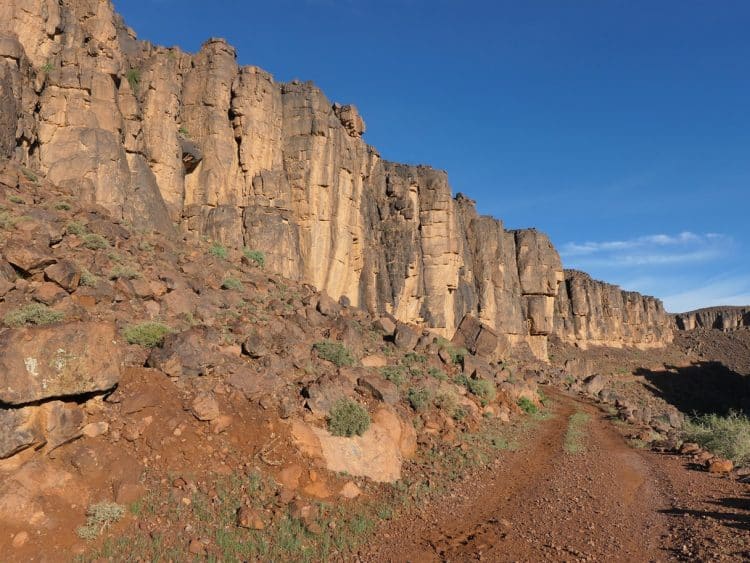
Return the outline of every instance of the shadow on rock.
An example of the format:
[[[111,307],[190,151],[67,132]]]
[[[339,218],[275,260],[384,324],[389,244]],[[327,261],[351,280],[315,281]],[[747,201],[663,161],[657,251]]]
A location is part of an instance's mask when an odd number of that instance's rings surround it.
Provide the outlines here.
[[[664,370],[654,371],[641,368],[634,373],[645,377],[654,393],[683,412],[703,414],[711,413],[726,415],[730,410],[750,412],[750,376],[744,376],[730,369],[720,362],[708,361],[706,362],[695,362],[689,366],[677,367],[668,365]]]

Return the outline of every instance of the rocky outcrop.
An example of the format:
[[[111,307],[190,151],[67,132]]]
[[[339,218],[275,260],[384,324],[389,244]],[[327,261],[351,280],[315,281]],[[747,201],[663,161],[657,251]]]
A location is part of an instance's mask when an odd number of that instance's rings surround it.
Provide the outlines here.
[[[268,73],[253,66],[239,67],[234,49],[221,39],[209,39],[195,55],[138,41],[107,1],[75,0],[11,0],[0,7],[0,155],[12,157],[135,226],[169,232],[176,225],[185,233],[263,252],[267,268],[293,280],[299,280],[380,316],[390,314],[402,321],[420,323],[449,338],[465,315],[469,313],[514,345],[528,345],[536,356],[545,357],[547,336],[556,330],[555,297],[563,276],[560,258],[546,236],[534,230],[506,231],[500,221],[478,215],[470,199],[452,196],[446,173],[434,169],[386,162],[362,138],[366,124],[353,105],[332,104],[313,83],[276,83]],[[622,338],[589,330],[562,330],[569,338],[640,343],[651,329],[637,327],[636,319],[630,324],[645,335]],[[609,327],[602,319],[591,318],[586,325]]]
[[[719,307],[713,307],[682,313],[672,315],[675,327],[679,330],[692,330],[700,328],[718,329],[724,331],[728,331],[743,328],[750,328],[750,306],[723,306]]]
[[[649,348],[660,347],[672,340],[672,333],[669,319],[660,300],[633,292],[623,291],[617,286],[594,280],[587,273],[571,270],[565,270],[565,281],[556,298],[555,333],[564,341],[575,343],[582,347],[592,344],[615,347],[631,346],[644,349]]]

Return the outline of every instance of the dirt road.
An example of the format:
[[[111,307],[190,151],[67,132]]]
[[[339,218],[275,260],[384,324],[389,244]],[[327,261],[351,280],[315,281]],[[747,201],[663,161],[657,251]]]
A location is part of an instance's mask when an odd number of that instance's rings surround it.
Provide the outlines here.
[[[686,469],[681,459],[631,448],[599,408],[556,394],[552,416],[539,423],[516,452],[507,452],[496,467],[481,478],[463,484],[450,496],[437,500],[420,512],[422,518],[408,516],[392,523],[382,539],[364,559],[370,561],[597,561],[742,560],[749,534],[741,526],[750,520],[745,485]],[[712,545],[708,551],[701,548],[700,534],[691,529],[689,502],[695,504],[704,496],[727,494],[728,490],[739,497],[733,508],[739,527],[729,529],[725,546]],[[584,413],[590,416],[581,427],[580,453],[569,453],[566,449],[566,436],[571,418],[575,413]],[[701,525],[706,518],[699,513],[696,524]],[[690,492],[674,490],[678,487],[690,487]]]

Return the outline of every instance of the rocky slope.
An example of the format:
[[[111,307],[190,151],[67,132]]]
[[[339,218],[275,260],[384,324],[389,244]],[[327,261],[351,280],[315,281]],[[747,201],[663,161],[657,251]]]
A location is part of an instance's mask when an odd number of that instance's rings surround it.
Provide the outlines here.
[[[724,306],[722,307],[710,307],[684,313],[674,314],[672,317],[675,327],[679,330],[694,330],[699,328],[712,329],[718,329],[726,331],[742,328],[750,328],[750,306]]]
[[[11,0],[0,5],[0,155],[12,157],[47,176],[54,183],[72,188],[80,199],[100,204],[116,217],[167,233],[176,227],[197,239],[204,236],[232,247],[247,247],[264,252],[270,269],[290,279],[303,281],[376,315],[388,313],[403,321],[422,323],[449,338],[468,312],[502,336],[499,352],[525,342],[537,357],[546,358],[547,336],[555,330],[566,340],[587,344],[654,346],[670,341],[670,322],[656,301],[590,281],[583,285],[566,279],[567,292],[555,300],[564,277],[560,257],[545,235],[534,230],[506,231],[499,220],[478,216],[470,199],[452,195],[445,172],[387,162],[361,138],[366,126],[354,107],[333,104],[311,83],[278,84],[262,69],[238,66],[234,49],[221,39],[211,39],[194,55],[141,42],[114,11],[110,1],[72,0]]]

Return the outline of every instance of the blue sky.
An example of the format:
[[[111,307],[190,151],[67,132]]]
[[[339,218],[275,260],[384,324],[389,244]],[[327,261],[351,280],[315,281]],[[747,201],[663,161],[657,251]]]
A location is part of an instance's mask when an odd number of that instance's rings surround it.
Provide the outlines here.
[[[743,0],[460,0],[115,0],[115,5],[142,39],[195,51],[210,36],[226,37],[238,50],[239,63],[262,66],[282,82],[296,78],[315,81],[333,101],[357,104],[367,123],[366,140],[392,161],[429,164],[448,171],[453,188],[476,200],[480,212],[503,218],[507,228],[536,227],[549,234],[568,267],[583,269],[598,278],[662,298],[670,312],[717,304],[750,304],[750,2]]]

